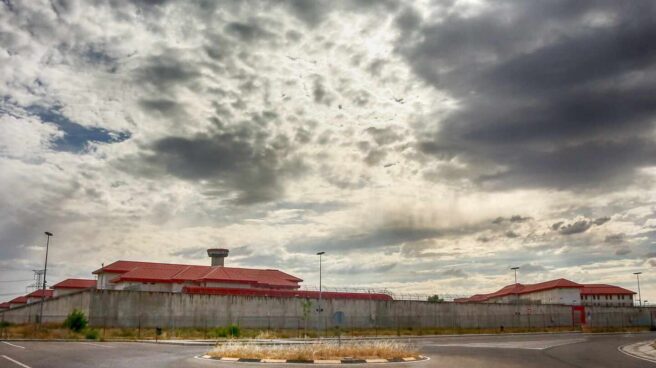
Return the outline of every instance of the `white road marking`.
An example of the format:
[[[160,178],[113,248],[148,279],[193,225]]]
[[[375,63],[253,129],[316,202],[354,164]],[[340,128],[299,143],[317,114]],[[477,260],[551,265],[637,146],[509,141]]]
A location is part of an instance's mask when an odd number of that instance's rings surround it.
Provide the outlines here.
[[[2,343],[15,347],[25,349],[25,347],[17,345],[4,341],[2,341]]]
[[[85,342],[78,342],[81,344],[90,345],[99,347],[108,348],[113,348],[113,346],[97,344],[93,343]]]
[[[461,343],[437,344],[430,344],[425,346],[444,347],[457,347],[480,348],[492,348],[515,349],[543,350],[554,347],[587,341],[584,339],[573,339],[569,340],[548,340],[526,341],[495,342],[483,342]]]
[[[31,367],[13,359],[5,355],[2,355],[2,357],[24,368],[31,368]]]

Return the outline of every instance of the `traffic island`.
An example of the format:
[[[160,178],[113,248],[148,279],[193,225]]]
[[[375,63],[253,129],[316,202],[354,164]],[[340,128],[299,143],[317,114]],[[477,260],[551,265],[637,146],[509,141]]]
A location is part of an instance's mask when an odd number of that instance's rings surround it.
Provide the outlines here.
[[[334,364],[393,363],[419,361],[429,359],[418,354],[418,350],[404,343],[385,341],[340,343],[328,342],[292,345],[288,344],[282,345],[257,345],[238,343],[229,343],[218,345],[210,352],[199,358],[233,362],[266,363]]]
[[[650,340],[631,344],[622,346],[619,349],[621,352],[639,359],[646,360],[651,362],[656,363],[656,341]]]

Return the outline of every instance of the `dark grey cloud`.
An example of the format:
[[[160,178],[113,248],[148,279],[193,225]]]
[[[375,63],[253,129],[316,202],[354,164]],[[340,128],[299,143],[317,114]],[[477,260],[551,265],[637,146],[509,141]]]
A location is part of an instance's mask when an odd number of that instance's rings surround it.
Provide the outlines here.
[[[196,183],[202,180],[209,181],[208,187],[220,190],[212,191],[218,195],[225,195],[224,189],[238,194],[235,203],[243,205],[282,199],[285,181],[304,172],[305,167],[300,157],[294,154],[295,147],[286,135],[271,135],[267,130],[266,119],[261,116],[253,119],[264,124],[251,124],[246,122],[234,128],[221,128],[215,132],[199,134],[190,137],[174,136],[158,139],[144,147],[142,152],[135,157],[126,157],[117,163],[119,167],[136,175],[155,177],[168,175]]]
[[[560,234],[565,235],[569,235],[581,233],[585,232],[593,226],[600,226],[611,220],[610,217],[601,217],[591,220],[579,220],[575,222],[568,224],[562,225],[562,222],[557,223],[552,225],[552,230],[557,230]]]
[[[511,230],[507,230],[504,235],[508,238],[517,238],[521,236],[517,233]]]
[[[197,69],[195,64],[181,59],[177,55],[184,51],[172,49],[163,52],[159,55],[148,57],[143,66],[140,66],[135,72],[135,82],[140,83],[157,88],[159,93],[178,86],[186,86],[200,76],[200,72]]]
[[[446,277],[457,278],[467,278],[467,274],[461,269],[450,269],[440,272],[440,276]]]
[[[365,128],[365,132],[372,137],[372,138],[379,146],[383,146],[391,144],[396,142],[400,140],[401,136],[392,128],[382,128],[370,127],[366,129]]]
[[[241,41],[246,42],[251,42],[269,39],[273,38],[273,34],[255,23],[230,22],[226,25],[224,29],[229,34],[237,38]]]
[[[598,225],[598,226],[603,224],[609,221],[610,221],[610,217],[604,216],[606,217],[603,217],[597,218],[591,222],[593,222],[593,224]]]
[[[615,255],[619,256],[623,256],[628,254],[631,253],[631,249],[627,247],[623,247],[623,248],[618,249],[615,251]]]
[[[564,221],[560,221],[558,222],[557,222],[551,225],[551,229],[554,230],[554,231],[559,229],[564,223]]]
[[[421,228],[398,226],[390,226],[360,233],[336,234],[332,234],[327,237],[316,238],[298,242],[294,242],[286,247],[289,250],[295,252],[313,252],[324,249],[329,249],[332,251],[344,251],[374,249],[382,249],[386,247],[398,247],[405,243],[409,243],[438,237],[443,233],[438,230],[431,228]]]
[[[582,233],[588,230],[592,226],[592,222],[584,220],[580,220],[582,221],[577,221],[573,223],[565,225],[559,228],[559,233],[563,235],[570,235],[575,234]]]
[[[406,59],[416,74],[435,87],[446,92],[459,101],[461,107],[448,115],[438,128],[428,123],[418,136],[420,150],[439,159],[457,158],[470,164],[469,177],[479,184],[497,188],[520,187],[542,187],[562,189],[611,187],[632,182],[639,168],[656,164],[656,150],[648,132],[653,129],[656,115],[656,49],[648,46],[648,40],[656,38],[656,2],[637,1],[626,4],[611,1],[583,2],[561,0],[548,2],[530,2],[508,1],[494,2],[480,15],[465,17],[457,15],[445,17],[437,22],[423,21],[412,12],[405,12],[396,20],[403,33],[397,49]],[[591,19],[595,18],[606,25],[593,24]]]
[[[625,236],[625,234],[621,233],[617,234],[607,235],[604,240],[605,243],[615,244],[619,244],[623,242],[624,242]]]
[[[514,215],[508,218],[503,217],[499,217],[495,218],[492,222],[494,224],[501,224],[507,221],[507,222],[512,223],[521,223],[526,222],[532,220],[532,217],[526,217],[519,215]]]

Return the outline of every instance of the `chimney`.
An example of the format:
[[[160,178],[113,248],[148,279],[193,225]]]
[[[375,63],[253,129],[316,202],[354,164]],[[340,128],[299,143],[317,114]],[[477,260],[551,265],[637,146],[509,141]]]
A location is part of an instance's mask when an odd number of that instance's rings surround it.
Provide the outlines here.
[[[211,266],[224,266],[224,258],[228,256],[229,251],[228,249],[216,248],[212,248],[207,250],[208,256],[212,259]]]

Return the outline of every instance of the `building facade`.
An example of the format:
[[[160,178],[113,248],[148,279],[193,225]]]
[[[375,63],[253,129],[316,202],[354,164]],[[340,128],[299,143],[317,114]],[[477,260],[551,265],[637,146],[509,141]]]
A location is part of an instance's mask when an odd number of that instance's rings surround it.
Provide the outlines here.
[[[535,284],[511,284],[495,292],[487,294],[477,294],[467,298],[459,298],[454,301],[461,303],[492,303],[515,304],[551,304],[609,306],[632,306],[635,292],[616,286],[604,284],[580,284],[563,278]]]

